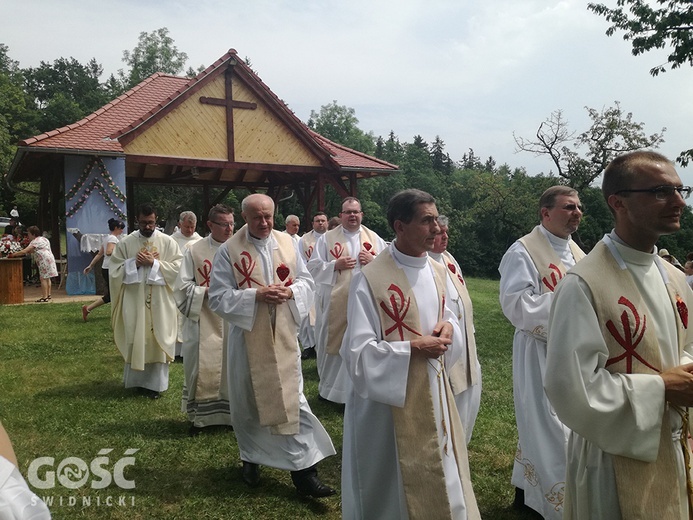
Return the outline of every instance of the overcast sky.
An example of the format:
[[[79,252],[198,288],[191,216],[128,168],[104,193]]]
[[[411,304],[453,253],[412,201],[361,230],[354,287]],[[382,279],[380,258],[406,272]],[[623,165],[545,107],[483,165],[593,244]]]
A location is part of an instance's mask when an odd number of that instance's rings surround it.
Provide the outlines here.
[[[532,138],[541,122],[560,108],[573,129],[581,133],[590,126],[585,106],[601,110],[617,101],[651,134],[667,127],[661,152],[673,159],[684,149],[693,148],[693,94],[693,69],[687,66],[652,78],[648,69],[667,60],[664,51],[634,57],[621,34],[606,37],[607,21],[587,11],[585,0],[280,0],[149,0],[91,1],[59,0],[0,0],[0,42],[9,46],[9,55],[24,68],[70,56],[85,64],[92,57],[103,65],[106,76],[124,67],[121,52],[135,48],[140,33],[167,27],[178,49],[188,54],[188,67],[208,66],[232,47],[249,60],[262,79],[305,122],[312,111],[334,101],[355,109],[361,130],[386,137],[392,129],[401,141],[411,142],[417,133],[430,143],[439,134],[453,160],[459,161],[469,148],[484,160],[489,156],[512,167],[524,166],[531,175],[552,170],[550,160],[516,152],[513,134]],[[693,184],[693,168],[679,169],[685,184]],[[614,7],[616,0],[605,0]]]

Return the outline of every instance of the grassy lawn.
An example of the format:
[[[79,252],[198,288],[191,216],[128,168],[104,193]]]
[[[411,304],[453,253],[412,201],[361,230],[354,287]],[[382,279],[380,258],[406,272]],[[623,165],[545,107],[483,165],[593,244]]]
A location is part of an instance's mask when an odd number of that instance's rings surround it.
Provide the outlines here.
[[[51,470],[56,472],[56,487],[34,492],[53,501],[50,507],[54,519],[176,519],[341,518],[339,496],[321,500],[303,500],[296,495],[288,472],[263,467],[261,486],[251,490],[240,480],[238,450],[233,433],[222,428],[193,438],[187,436],[188,426],[179,406],[184,371],[178,362],[170,366],[170,390],[155,402],[122,388],[122,361],[111,339],[109,307],[96,308],[87,324],[81,321],[80,303],[42,305],[0,306],[0,418],[12,439],[25,479],[30,462],[39,457],[53,457],[56,461],[38,471],[39,479],[47,479]],[[509,481],[517,438],[512,403],[511,362],[512,330],[499,309],[497,281],[470,279],[479,352],[483,374],[482,406],[469,450],[474,489],[484,518],[498,520],[524,517],[508,509],[513,494]],[[125,467],[124,478],[135,482],[135,489],[121,489],[114,483],[104,489],[92,489],[102,479],[93,470],[84,485],[72,490],[57,481],[61,460],[76,456],[88,465],[104,449],[111,449],[101,467],[109,471],[128,449],[136,449],[135,464]],[[342,434],[342,416],[339,409],[317,399],[317,375],[314,361],[304,362],[305,391],[313,409],[333,439],[338,455],[319,464],[322,480],[338,488],[340,479]]]

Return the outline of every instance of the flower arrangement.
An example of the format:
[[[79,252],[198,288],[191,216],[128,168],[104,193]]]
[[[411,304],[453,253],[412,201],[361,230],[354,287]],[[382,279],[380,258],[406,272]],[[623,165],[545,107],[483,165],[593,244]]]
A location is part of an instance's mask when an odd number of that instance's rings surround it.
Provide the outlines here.
[[[23,249],[20,243],[11,238],[9,236],[0,238],[0,256],[6,256],[11,253],[19,252]]]

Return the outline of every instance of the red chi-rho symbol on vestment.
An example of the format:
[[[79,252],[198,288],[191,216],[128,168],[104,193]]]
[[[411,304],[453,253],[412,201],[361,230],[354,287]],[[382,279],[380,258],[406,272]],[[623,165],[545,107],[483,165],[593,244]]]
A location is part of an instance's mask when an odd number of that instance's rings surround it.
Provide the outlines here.
[[[558,282],[562,279],[563,275],[560,269],[554,264],[549,264],[548,268],[553,271],[550,276],[550,280],[546,279],[548,278],[543,276],[542,281],[551,292],[553,292]]]
[[[290,273],[289,267],[282,263],[276,268],[277,276],[279,277],[280,281],[284,283],[284,286],[289,287],[292,283],[292,279],[290,278],[285,282]]]
[[[342,255],[344,251],[344,247],[341,243],[337,242],[334,247],[334,248],[330,250],[330,254],[336,259],[339,259]]]
[[[197,268],[198,273],[202,276],[203,280],[200,284],[201,287],[210,287],[210,278],[212,267],[212,263],[207,259],[205,259],[201,268]]]
[[[315,246],[311,245],[305,250],[305,255],[308,260],[310,260],[311,257]]]
[[[624,310],[620,316],[623,334],[617,330],[616,324],[610,319],[606,324],[607,329],[618,343],[624,349],[623,353],[615,357],[608,359],[605,366],[607,366],[625,359],[626,361],[626,373],[632,373],[633,358],[639,361],[646,366],[656,372],[661,371],[647,362],[636,350],[643,338],[647,326],[645,314],[642,317],[642,322],[640,316],[634,305],[625,297],[621,296],[618,301],[619,305],[625,306],[627,310]],[[631,314],[633,319],[633,326],[631,326]]]
[[[243,278],[238,283],[238,287],[241,288],[247,284],[247,288],[251,288],[251,282],[256,284],[259,286],[263,286],[263,284],[252,277],[252,274],[257,264],[252,258],[249,252],[243,251],[241,254],[241,263],[240,267],[237,262],[233,264]]]
[[[409,310],[411,302],[411,297],[405,297],[402,290],[396,284],[391,284],[387,290],[392,292],[389,298],[390,307],[388,307],[385,301],[381,301],[380,306],[386,314],[393,320],[394,324],[384,331],[386,336],[396,329],[399,334],[400,340],[404,340],[404,328],[418,336],[422,334],[407,325],[404,321]]]

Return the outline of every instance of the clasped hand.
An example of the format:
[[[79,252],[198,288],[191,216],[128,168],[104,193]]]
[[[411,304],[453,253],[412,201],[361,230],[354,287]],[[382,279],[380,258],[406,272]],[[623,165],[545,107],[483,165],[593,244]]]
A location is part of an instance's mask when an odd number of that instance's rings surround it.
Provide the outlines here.
[[[147,266],[153,266],[154,260],[158,260],[159,256],[158,252],[141,251],[137,253],[136,260],[136,267]]]
[[[280,284],[271,284],[271,285],[258,288],[256,294],[256,301],[272,304],[282,304],[293,297],[293,292],[291,288]]]
[[[429,358],[437,358],[444,354],[448,349],[448,345],[452,344],[452,339],[453,327],[448,321],[439,321],[436,325],[430,335],[422,336],[410,341],[412,354],[417,354]]]
[[[693,363],[677,366],[660,373],[660,377],[664,380],[665,390],[665,399],[669,402],[676,405],[687,407],[693,406]]]

